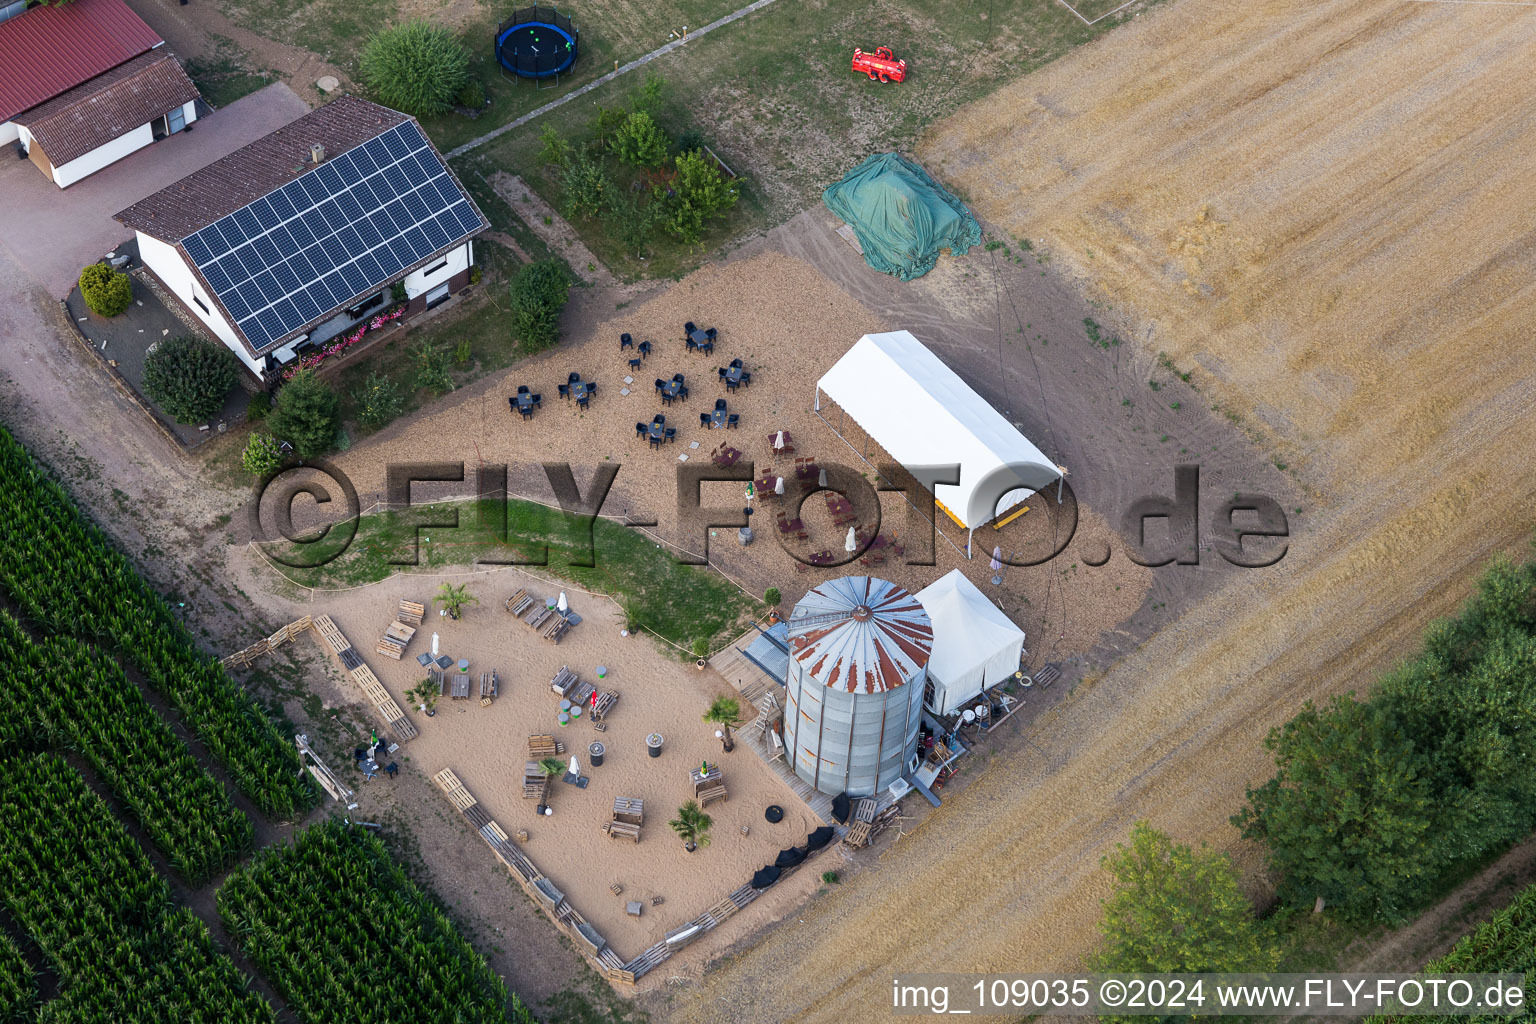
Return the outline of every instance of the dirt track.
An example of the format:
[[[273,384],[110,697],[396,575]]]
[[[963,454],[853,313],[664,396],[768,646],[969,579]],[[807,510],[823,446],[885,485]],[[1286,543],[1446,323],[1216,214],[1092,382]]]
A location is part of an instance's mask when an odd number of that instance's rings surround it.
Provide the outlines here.
[[[1139,817],[1186,839],[1232,849],[1257,880],[1257,850],[1239,843],[1226,818],[1271,767],[1261,739],[1306,699],[1366,685],[1382,667],[1410,651],[1426,619],[1452,610],[1490,554],[1521,549],[1531,532],[1532,320],[1536,139],[1525,129],[1536,110],[1536,13],[1518,8],[1347,0],[1311,6],[1255,0],[1184,0],[1152,13],[951,119],[919,150],[928,167],[960,187],[985,218],[1045,247],[1094,300],[1108,303],[1144,356],[1162,350],[1195,373],[1202,392],[1278,443],[1322,504],[1275,573],[1241,573],[1077,698],[1034,724],[1027,752],[994,760],[983,775],[886,856],[883,869],[767,937],[677,1003],[678,1020],[861,1020],[882,1016],[891,972],[922,970],[1046,970],[1073,965],[1090,946],[1105,881],[1097,862]]]

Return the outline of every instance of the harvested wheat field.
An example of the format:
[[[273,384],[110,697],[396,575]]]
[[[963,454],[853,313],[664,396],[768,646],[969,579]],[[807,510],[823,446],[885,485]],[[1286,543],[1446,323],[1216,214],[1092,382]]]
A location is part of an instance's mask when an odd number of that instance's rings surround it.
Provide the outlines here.
[[[1093,945],[1099,900],[1108,890],[1098,860],[1142,818],[1182,839],[1233,850],[1261,892],[1261,861],[1227,823],[1248,787],[1270,773],[1263,736],[1307,700],[1362,686],[1413,647],[1426,620],[1452,610],[1489,556],[1523,547],[1532,532],[1534,279],[1536,80],[1536,11],[1507,7],[1352,0],[1313,5],[1255,0],[1177,0],[963,112],[930,135],[918,152],[930,170],[959,187],[986,221],[1044,247],[1148,354],[1161,350],[1195,373],[1203,395],[1288,452],[1315,509],[1275,570],[1240,573],[1069,702],[1036,721],[1017,753],[993,759],[984,773],[885,855],[881,868],[807,913],[803,925],[775,930],[679,1002],[677,1020],[869,1020],[881,1013],[894,971],[1040,971],[1074,966]]]

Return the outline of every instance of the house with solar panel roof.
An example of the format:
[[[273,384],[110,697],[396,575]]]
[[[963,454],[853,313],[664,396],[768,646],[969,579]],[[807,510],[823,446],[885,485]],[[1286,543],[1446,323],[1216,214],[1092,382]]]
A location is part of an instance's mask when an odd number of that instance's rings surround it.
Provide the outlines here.
[[[115,218],[136,232],[141,263],[262,381],[274,381],[284,365],[339,336],[392,305],[395,286],[403,286],[407,317],[440,303],[469,284],[476,236],[490,225],[412,117],[355,97],[343,96],[119,212]]]

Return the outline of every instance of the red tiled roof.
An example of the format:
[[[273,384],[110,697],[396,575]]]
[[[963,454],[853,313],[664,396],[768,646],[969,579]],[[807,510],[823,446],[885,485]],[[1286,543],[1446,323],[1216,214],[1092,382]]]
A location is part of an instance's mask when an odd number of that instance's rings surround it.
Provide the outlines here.
[[[38,6],[0,24],[0,122],[49,100],[163,43],[162,39],[121,0],[75,0],[61,7]]]
[[[51,163],[57,168],[199,97],[198,91],[170,52],[162,48],[147,52],[47,102],[16,116],[14,120],[27,128]]]

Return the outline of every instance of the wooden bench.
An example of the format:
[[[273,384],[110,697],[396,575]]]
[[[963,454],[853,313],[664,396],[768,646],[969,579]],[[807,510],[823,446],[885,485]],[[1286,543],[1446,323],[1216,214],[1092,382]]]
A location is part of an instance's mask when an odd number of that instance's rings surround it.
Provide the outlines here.
[[[412,627],[421,627],[425,611],[424,604],[401,600],[396,618],[399,622]]]
[[[579,686],[581,681],[579,675],[571,670],[567,666],[563,666],[553,678],[551,684],[552,691],[562,697],[570,697],[571,693]]]
[[[480,677],[480,702],[482,706],[489,706],[498,695],[499,681],[494,669],[490,674],[482,673]]]
[[[637,826],[643,824],[644,810],[643,800],[638,798],[619,797],[615,799],[612,814],[612,821],[629,823]]]
[[[375,651],[395,660],[399,660],[416,632],[416,628],[401,621],[393,621],[386,629],[385,633],[376,646]]]
[[[557,645],[569,627],[569,622],[562,616],[558,615],[547,623],[541,631],[542,638]]]
[[[604,691],[598,695],[597,701],[592,709],[590,717],[595,724],[603,721],[616,703],[620,695],[615,691]]]
[[[454,673],[451,679],[451,700],[469,700],[470,677],[467,673]]]
[[[610,838],[626,837],[636,844],[640,841],[640,826],[620,821],[611,821],[604,824],[603,828]]]
[[[526,589],[520,589],[506,600],[506,609],[515,616],[519,617],[536,603],[536,599],[528,594]]]
[[[557,614],[555,610],[551,607],[544,607],[528,617],[523,621],[532,629],[537,630],[551,617]]]
[[[697,794],[701,807],[706,807],[712,802],[718,800],[723,801],[729,798],[726,787],[723,783],[702,790]]]
[[[582,681],[578,683],[567,695],[571,699],[573,706],[580,706],[584,711],[590,707],[590,703],[596,688],[592,683]]]

